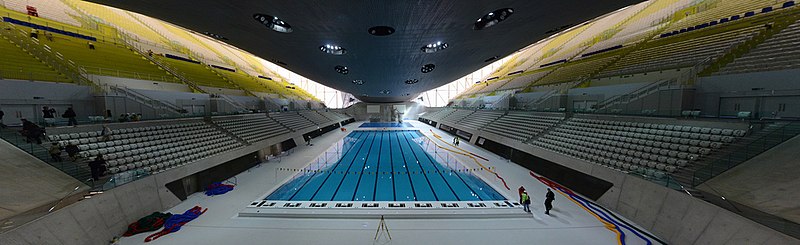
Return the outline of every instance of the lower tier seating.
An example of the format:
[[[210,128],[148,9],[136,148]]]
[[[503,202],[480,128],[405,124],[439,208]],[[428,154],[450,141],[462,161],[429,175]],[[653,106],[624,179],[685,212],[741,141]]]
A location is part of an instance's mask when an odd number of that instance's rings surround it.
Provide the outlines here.
[[[237,136],[250,143],[261,141],[283,134],[290,132],[290,130],[262,114],[254,116],[234,117],[214,118],[213,122]]]

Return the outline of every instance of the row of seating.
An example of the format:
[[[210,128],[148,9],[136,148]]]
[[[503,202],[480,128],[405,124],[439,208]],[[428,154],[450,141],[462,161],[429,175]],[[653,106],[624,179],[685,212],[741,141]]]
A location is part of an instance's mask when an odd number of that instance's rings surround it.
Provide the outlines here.
[[[682,125],[667,123],[649,123],[613,120],[582,118],[570,118],[545,135],[530,143],[531,144],[574,157],[624,171],[634,171],[651,175],[655,177],[674,172],[706,156],[746,135],[746,130],[715,127],[702,127]]]
[[[660,39],[665,41],[650,44],[650,47],[636,50],[623,57],[609,67],[598,74],[598,77],[605,77],[626,74],[630,74],[678,68],[691,67],[706,59],[720,57],[725,53],[734,45],[749,39],[765,28],[762,26],[750,26],[748,27],[715,33],[711,33],[678,41],[670,39],[679,37],[675,37]]]
[[[278,122],[271,119],[262,114],[262,115],[233,118],[217,118],[213,120],[214,123],[229,131],[238,137],[242,138],[249,143],[253,143],[271,138],[291,131],[289,129],[279,124]]]
[[[554,126],[565,117],[563,114],[545,114],[529,112],[525,112],[509,111],[509,112],[486,126],[482,130],[489,132],[516,140],[523,141],[537,135],[546,130]]]
[[[81,151],[79,154],[86,159],[92,159],[99,154],[106,158],[110,173],[129,171],[144,171],[150,173],[160,171],[243,146],[242,144],[206,123],[201,121],[189,121],[185,122],[168,123],[163,125],[119,128],[111,130],[111,135],[104,135],[99,131],[89,131],[48,135],[50,140],[64,146],[68,144],[77,145]]]
[[[313,122],[301,116],[296,112],[285,112],[283,113],[271,113],[267,116],[275,120],[281,124],[289,128],[294,131],[298,131],[302,129],[314,126],[316,125]]]
[[[315,124],[319,126],[327,126],[330,124],[334,123],[334,121],[318,113],[317,111],[302,111],[301,110],[300,115],[307,119],[311,121]]]
[[[480,129],[484,128],[488,124],[501,117],[505,114],[505,111],[476,111],[473,115],[463,119],[458,124],[463,126],[469,129]]]
[[[441,119],[440,118],[440,122],[444,122],[453,124],[459,122],[469,116],[475,112],[474,110],[456,110]]]
[[[757,72],[774,70],[793,69],[800,67],[800,52],[796,48],[800,39],[800,21],[793,23],[779,33],[768,39],[751,50],[746,54],[734,60],[733,62],[728,64],[717,73],[718,75],[741,73]]]

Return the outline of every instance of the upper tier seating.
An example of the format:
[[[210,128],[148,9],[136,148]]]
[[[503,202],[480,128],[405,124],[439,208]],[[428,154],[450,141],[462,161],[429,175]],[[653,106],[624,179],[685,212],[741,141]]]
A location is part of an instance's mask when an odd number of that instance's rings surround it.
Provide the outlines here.
[[[12,10],[24,13],[28,13],[27,6],[35,7],[39,17],[48,19],[74,26],[81,26],[81,23],[71,16],[79,16],[79,14],[71,8],[67,6],[61,1],[43,0],[2,0],[0,3],[5,3],[5,7]]]
[[[536,85],[543,85],[580,80],[582,78],[587,78],[598,71],[607,64],[617,58],[615,55],[610,57],[606,57],[595,59],[589,59],[585,61],[580,60],[568,63],[549,74],[536,83]]]
[[[294,131],[298,131],[302,129],[314,126],[316,125],[296,112],[285,112],[283,113],[270,113],[268,116]]]
[[[622,58],[600,73],[597,77],[604,77],[616,75],[628,74],[664,70],[675,68],[691,67],[708,58],[717,58],[723,54],[734,45],[749,39],[764,28],[763,26],[749,26],[751,27],[742,28],[714,33],[707,33],[690,37],[683,35],[679,35],[675,37],[658,39],[663,41],[651,42],[650,47],[636,50]]]
[[[49,38],[44,38],[40,35],[38,39],[41,44],[62,55],[67,59],[71,60],[91,74],[119,77],[131,78],[145,80],[179,83],[179,80],[148,60],[124,45],[111,43],[100,41],[96,42],[92,42],[94,49],[89,49],[87,40],[56,34]]]
[[[784,69],[795,69],[800,67],[800,51],[796,48],[800,39],[800,22],[795,22],[785,29],[757,46],[746,54],[738,58],[724,67],[718,74],[728,74],[766,71]]]
[[[216,124],[229,131],[238,137],[239,137],[250,143],[261,141],[283,134],[290,132],[290,130],[263,114],[258,115],[238,117],[228,117],[216,118],[213,120]]]
[[[535,81],[548,74],[546,70],[524,75],[514,78],[503,85],[497,90],[500,90],[521,89],[526,87]]]
[[[483,127],[483,130],[492,133],[520,141],[523,141],[539,134],[549,128],[553,127],[560,121],[564,119],[564,114],[556,113],[539,113],[519,111],[509,111],[509,112],[493,122]]]
[[[0,79],[10,79],[31,80],[60,82],[71,82],[71,80],[57,72],[32,56],[21,48],[12,43],[4,37],[0,41],[0,56],[3,56],[0,60]]]
[[[91,158],[101,153],[107,162],[109,172],[113,174],[118,172],[143,170],[150,173],[159,172],[171,168],[179,166],[226,151],[242,147],[241,143],[217,130],[210,125],[198,120],[167,122],[157,126],[142,126],[138,127],[134,124],[125,124],[118,128],[110,126],[113,130],[110,141],[102,141],[101,131],[95,131],[49,135],[50,140],[64,146],[70,143],[77,145],[82,150],[81,155],[86,158]]]
[[[660,176],[667,172],[671,173],[693,162],[734,141],[738,138],[746,135],[746,131],[722,128],[700,127],[661,123],[648,123],[612,120],[581,118],[572,118],[531,143],[540,147],[625,171],[636,171],[656,176]]]
[[[236,87],[215,73],[210,70],[210,68],[205,65],[178,60],[164,57],[154,56],[163,62],[168,66],[173,68],[180,75],[200,86],[204,86],[222,88],[235,89]]]

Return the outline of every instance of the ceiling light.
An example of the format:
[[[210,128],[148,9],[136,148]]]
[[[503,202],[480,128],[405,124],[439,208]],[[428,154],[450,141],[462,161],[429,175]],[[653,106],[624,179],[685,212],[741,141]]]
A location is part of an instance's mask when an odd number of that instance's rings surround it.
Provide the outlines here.
[[[339,65],[338,65],[334,67],[334,68],[336,72],[341,74],[346,75],[349,73],[349,69],[347,67]]]
[[[502,8],[504,9],[499,9],[489,13],[485,15],[477,20],[473,27],[474,30],[481,30],[493,26],[506,19],[513,14],[513,9],[509,8]]]
[[[358,85],[363,85],[364,83],[364,81],[359,79],[360,80],[353,80],[352,83]]]
[[[391,90],[382,90],[378,92],[381,94],[391,94]]]
[[[393,34],[395,31],[395,29],[391,27],[387,26],[375,26],[370,28],[369,27],[368,31],[371,35],[380,36],[387,36]]]
[[[439,41],[439,42],[428,44],[422,47],[421,50],[424,53],[433,53],[448,48],[449,45],[446,43]]]
[[[407,81],[406,79],[404,83],[406,84],[410,84],[409,85],[418,83],[420,81],[417,79],[408,79]]]
[[[265,14],[256,13],[253,16],[254,19],[268,28],[274,31],[282,33],[290,33],[293,31],[292,26],[277,17]]]
[[[323,52],[334,55],[342,55],[346,54],[347,50],[345,48],[335,45],[327,44],[319,47],[319,49]]]
[[[216,34],[208,32],[203,32],[203,34],[204,34],[215,39],[225,41],[229,39],[225,37],[218,34]]]
[[[422,65],[421,72],[423,73],[427,73],[431,72],[435,69],[435,65],[433,64],[427,64],[423,66]]]

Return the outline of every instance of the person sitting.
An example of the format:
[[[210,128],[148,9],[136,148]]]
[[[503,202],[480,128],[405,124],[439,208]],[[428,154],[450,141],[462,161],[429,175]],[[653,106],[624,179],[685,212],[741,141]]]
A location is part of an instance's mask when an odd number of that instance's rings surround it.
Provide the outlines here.
[[[104,159],[103,158],[102,154],[98,154],[93,161],[89,162],[90,172],[91,170],[92,179],[96,181],[100,179],[99,178],[103,176],[106,169],[106,163]]]
[[[62,148],[55,142],[53,142],[52,145],[48,151],[50,155],[52,160],[55,162],[62,162],[63,160],[63,158],[61,156],[62,152],[61,150]]]
[[[65,148],[65,150],[73,162],[77,161],[79,158],[79,154],[80,150],[78,146],[71,143],[69,143]]]
[[[111,137],[113,132],[107,125],[103,125],[103,128],[100,135],[101,135],[100,141],[107,141],[111,140]]]
[[[21,135],[26,136],[27,143],[31,143],[35,141],[38,144],[42,144],[41,136],[42,134],[42,129],[37,125],[25,119],[22,119],[23,124],[22,131],[20,131]]]

